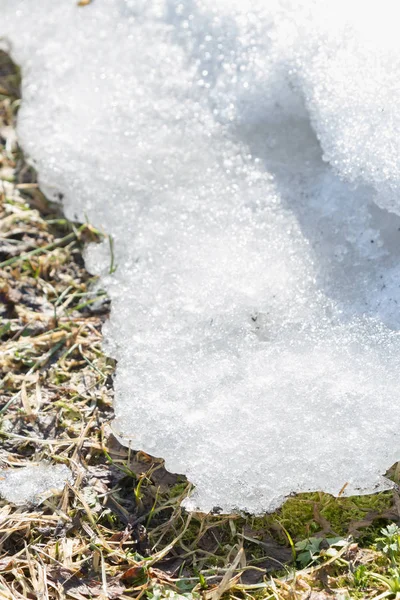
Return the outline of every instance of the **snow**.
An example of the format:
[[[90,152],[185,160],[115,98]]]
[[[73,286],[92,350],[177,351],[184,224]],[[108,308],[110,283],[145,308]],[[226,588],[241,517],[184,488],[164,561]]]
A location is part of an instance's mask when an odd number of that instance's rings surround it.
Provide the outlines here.
[[[72,482],[72,475],[70,470],[64,464],[54,465],[43,462],[21,467],[16,467],[0,470],[0,496],[4,498],[9,502],[16,505],[39,504],[52,495],[62,490],[67,482]]]
[[[86,265],[99,275],[112,300],[112,316],[104,328],[106,352],[118,360],[114,430],[124,443],[166,459],[167,469],[186,474],[196,490],[186,502],[188,509],[261,512],[276,509],[290,493],[320,489],[333,494],[368,493],[392,486],[382,475],[400,456],[399,341],[400,262],[400,112],[400,46],[394,1],[316,0],[95,0],[83,9],[72,0],[0,0],[0,34],[23,72],[23,101],[19,116],[19,137],[49,196],[62,195],[67,217],[89,221],[113,237],[117,270],[111,275],[108,244],[88,248]]]

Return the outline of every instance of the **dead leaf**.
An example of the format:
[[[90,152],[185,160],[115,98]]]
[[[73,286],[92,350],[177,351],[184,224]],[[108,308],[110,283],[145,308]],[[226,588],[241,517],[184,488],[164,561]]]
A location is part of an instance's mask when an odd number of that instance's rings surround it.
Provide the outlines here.
[[[320,525],[321,529],[322,530],[318,533],[318,537],[323,536],[327,534],[332,534],[337,537],[337,533],[332,529],[331,523],[320,513],[317,503],[314,503],[313,510],[313,517],[316,522]]]
[[[92,578],[81,577],[65,568],[57,568],[51,570],[48,575],[55,583],[61,584],[66,594],[76,598],[85,597],[91,598],[102,597],[106,597],[110,600],[117,600],[124,592],[126,588],[119,583],[119,578],[108,578],[106,585],[106,594],[102,581]]]
[[[166,572],[160,569],[156,568],[149,568],[149,573],[151,577],[158,580],[158,581],[162,581],[170,584],[174,584],[175,580],[174,578],[169,576]]]
[[[146,572],[144,568],[139,566],[132,566],[128,570],[124,572],[121,578],[125,583],[131,585],[138,582],[142,583],[142,581],[146,579]]]
[[[388,508],[390,509],[381,512],[379,511],[369,511],[364,518],[364,519],[350,523],[348,530],[349,534],[356,538],[361,535],[359,529],[367,527],[373,524],[374,521],[378,519],[385,519],[397,522],[398,518],[397,510],[392,508]]]
[[[265,569],[265,573],[271,571],[281,568],[286,564],[291,561],[293,557],[291,549],[278,543],[275,539],[268,535],[264,535],[260,536],[260,532],[253,530],[250,526],[246,525],[242,535],[243,539],[256,545],[262,548],[265,559],[256,565],[260,569]],[[257,570],[246,570],[242,577],[242,582],[249,584],[256,583],[262,580],[265,574]]]
[[[397,512],[399,517],[400,517],[400,497],[396,490],[393,493],[393,500],[394,506]]]

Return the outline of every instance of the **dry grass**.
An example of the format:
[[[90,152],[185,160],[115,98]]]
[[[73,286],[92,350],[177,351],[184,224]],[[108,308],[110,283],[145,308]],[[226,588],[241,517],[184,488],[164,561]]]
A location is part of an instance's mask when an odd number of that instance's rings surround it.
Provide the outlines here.
[[[0,455],[1,467],[17,468],[41,461],[66,464],[73,473],[74,483],[37,506],[14,506],[0,500],[0,599],[23,599],[157,598],[201,595],[208,600],[217,600],[225,594],[234,598],[258,595],[267,598],[375,597],[387,588],[362,568],[392,575],[393,561],[372,546],[383,519],[398,520],[398,494],[383,494],[367,499],[336,500],[324,494],[309,494],[287,502],[278,514],[262,518],[233,516],[223,517],[184,513],[179,504],[190,486],[184,478],[166,473],[162,462],[143,453],[132,453],[120,446],[111,434],[113,361],[104,356],[101,347],[101,327],[108,314],[109,304],[105,294],[94,285],[94,279],[85,271],[81,253],[83,244],[100,238],[92,226],[67,223],[58,208],[49,204],[39,190],[34,172],[26,163],[15,136],[15,120],[19,102],[19,73],[4,54],[0,54],[0,371]],[[323,543],[305,568],[301,568],[295,542],[307,538],[323,540],[339,533],[343,538],[338,547]],[[347,535],[361,536],[366,547],[362,547]]]

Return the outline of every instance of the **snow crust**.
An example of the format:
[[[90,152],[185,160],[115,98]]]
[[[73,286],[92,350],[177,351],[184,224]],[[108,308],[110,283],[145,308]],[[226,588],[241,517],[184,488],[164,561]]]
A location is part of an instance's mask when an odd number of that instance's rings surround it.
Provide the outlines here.
[[[43,463],[39,463],[22,467],[18,467],[0,470],[0,495],[9,502],[16,505],[35,504],[39,504],[55,493],[61,491],[67,482],[72,482],[72,475],[70,470],[64,465],[54,465]]]
[[[108,245],[88,248],[88,268],[99,274],[112,299],[112,315],[105,329],[106,351],[118,360],[114,430],[125,443],[166,459],[167,469],[186,474],[197,488],[186,504],[189,509],[262,512],[276,508],[293,492],[321,490],[336,494],[368,493],[392,486],[382,475],[400,456],[400,310],[400,107],[400,42],[395,1],[255,0],[97,0],[82,9],[71,0],[0,0],[0,34],[17,62],[23,66],[23,101],[19,117],[19,135],[48,195],[62,195],[67,217],[88,220],[112,236],[117,270],[111,276]]]

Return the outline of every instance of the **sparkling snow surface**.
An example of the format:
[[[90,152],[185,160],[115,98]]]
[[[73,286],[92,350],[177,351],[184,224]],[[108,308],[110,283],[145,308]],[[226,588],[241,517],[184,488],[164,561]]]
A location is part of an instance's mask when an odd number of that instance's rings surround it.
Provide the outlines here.
[[[17,505],[32,504],[37,504],[54,494],[54,492],[62,491],[66,482],[72,482],[72,475],[70,470],[64,465],[52,465],[44,463],[23,467],[0,470],[0,495],[9,502]]]
[[[114,237],[116,272],[109,276],[110,257],[106,245],[88,248],[88,268],[99,274],[112,300],[112,317],[104,329],[107,353],[117,359],[115,431],[133,447],[165,458],[167,469],[186,474],[197,490],[185,505],[191,509],[244,509],[256,513],[276,508],[292,492],[320,489],[337,495],[346,483],[345,494],[370,492],[391,486],[381,475],[400,457],[400,43],[396,1],[259,0],[97,0],[82,9],[73,0],[0,0],[0,34],[23,72],[23,102],[19,117],[19,135],[48,195],[62,194],[67,217],[87,220]]]

